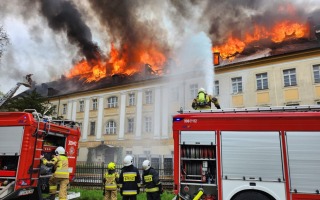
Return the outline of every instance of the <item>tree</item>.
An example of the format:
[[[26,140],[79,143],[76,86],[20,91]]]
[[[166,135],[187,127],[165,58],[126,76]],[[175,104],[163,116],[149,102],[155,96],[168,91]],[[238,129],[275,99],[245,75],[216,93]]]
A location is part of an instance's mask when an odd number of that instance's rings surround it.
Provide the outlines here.
[[[9,38],[3,27],[4,26],[0,26],[0,60],[2,56],[4,51],[5,51],[5,48],[4,47],[9,44]]]
[[[42,96],[34,89],[33,91],[29,90],[21,94],[20,94],[13,98],[9,100],[2,106],[1,110],[8,111],[22,111],[26,109],[34,109],[39,113],[45,114],[47,115],[51,115],[55,108],[51,106],[47,98]]]

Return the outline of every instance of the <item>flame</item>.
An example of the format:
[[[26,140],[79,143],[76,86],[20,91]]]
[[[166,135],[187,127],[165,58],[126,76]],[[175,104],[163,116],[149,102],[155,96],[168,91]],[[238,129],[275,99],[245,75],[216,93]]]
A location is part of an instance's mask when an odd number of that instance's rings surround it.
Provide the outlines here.
[[[127,46],[125,44],[122,48],[122,51],[117,50],[113,44],[111,44],[110,52],[107,60],[96,60],[89,62],[86,60],[82,60],[78,63],[68,72],[66,76],[70,78],[77,76],[81,79],[85,79],[87,82],[98,81],[103,78],[117,74],[125,74],[130,75],[134,73],[139,72],[145,64],[149,64],[154,72],[156,72],[161,69],[164,65],[166,61],[165,55],[156,49],[152,48],[145,50],[141,50],[137,49],[131,57],[130,53],[130,59],[134,61],[130,64],[129,58],[129,54],[127,50]]]
[[[252,33],[246,33],[243,39],[236,38],[231,35],[228,38],[225,44],[214,46],[212,49],[213,52],[220,52],[221,59],[226,59],[233,60],[236,54],[242,52],[248,44],[264,39],[268,39],[275,43],[279,43],[289,39],[306,37],[309,29],[308,25],[287,20],[283,20],[285,21],[278,22],[269,30],[268,28],[261,25],[254,25]]]

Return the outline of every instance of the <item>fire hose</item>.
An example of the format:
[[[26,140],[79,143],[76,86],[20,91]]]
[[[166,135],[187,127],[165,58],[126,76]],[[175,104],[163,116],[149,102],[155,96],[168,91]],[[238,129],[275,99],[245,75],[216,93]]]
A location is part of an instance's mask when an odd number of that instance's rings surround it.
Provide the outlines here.
[[[202,188],[199,188],[197,195],[192,199],[195,200],[196,200],[200,199],[204,192]]]

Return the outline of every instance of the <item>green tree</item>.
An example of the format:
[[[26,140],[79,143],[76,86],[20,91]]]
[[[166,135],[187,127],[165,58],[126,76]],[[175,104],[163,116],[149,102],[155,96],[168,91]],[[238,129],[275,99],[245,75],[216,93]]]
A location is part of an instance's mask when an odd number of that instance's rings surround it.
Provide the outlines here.
[[[9,44],[9,38],[3,27],[4,26],[0,26],[0,60],[2,56],[4,51],[5,51],[5,48],[4,47]]]
[[[2,106],[1,110],[8,111],[23,111],[26,109],[34,109],[39,113],[45,114],[47,115],[51,115],[54,110],[54,107],[52,107],[47,98],[42,96],[35,89],[33,90],[29,90],[21,94],[20,94],[13,98],[9,100]]]

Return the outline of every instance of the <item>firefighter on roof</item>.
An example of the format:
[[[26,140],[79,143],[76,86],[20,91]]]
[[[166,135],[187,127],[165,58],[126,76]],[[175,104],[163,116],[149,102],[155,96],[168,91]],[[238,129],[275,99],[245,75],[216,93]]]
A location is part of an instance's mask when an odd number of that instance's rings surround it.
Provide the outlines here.
[[[211,103],[213,103],[217,109],[221,109],[217,98],[210,96],[212,95],[207,94],[204,88],[200,88],[198,91],[198,93],[197,97],[193,100],[192,104],[192,108],[196,110],[202,110],[211,109]]]
[[[125,157],[123,162],[124,166],[121,171],[119,179],[120,194],[121,194],[123,198],[121,199],[126,200],[137,200],[136,195],[140,193],[141,181],[141,179],[139,171],[133,164],[133,157],[129,155],[125,156]]]
[[[59,196],[59,200],[67,200],[67,186],[69,182],[68,159],[66,155],[65,149],[63,147],[59,146],[55,151],[55,155],[50,161],[46,160],[43,155],[41,157],[42,163],[47,166],[53,166],[54,170],[54,174],[50,177],[49,182],[49,191],[50,195],[49,200],[54,200],[57,189],[57,185],[60,184]]]
[[[143,180],[143,184],[145,188],[145,190],[147,194],[147,200],[160,200],[160,194],[163,194],[162,185],[159,179],[159,175],[157,171],[152,167],[151,168],[151,164],[149,160],[145,160],[142,164],[143,172],[143,176],[142,174]]]
[[[117,185],[119,181],[119,174],[115,171],[116,167],[115,163],[114,162],[110,162],[107,167],[107,171],[104,175],[104,180],[103,178],[104,186],[104,192],[105,200],[117,200]]]

